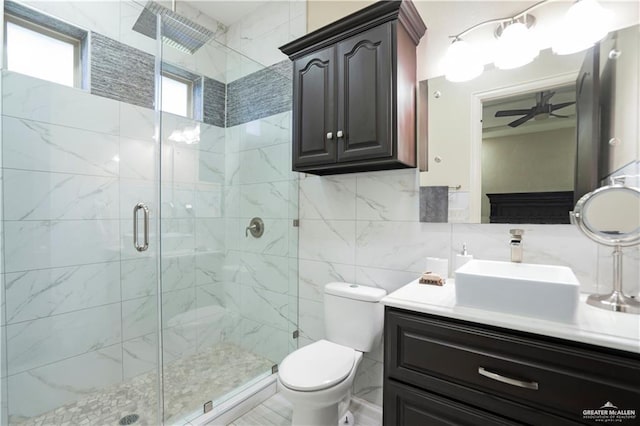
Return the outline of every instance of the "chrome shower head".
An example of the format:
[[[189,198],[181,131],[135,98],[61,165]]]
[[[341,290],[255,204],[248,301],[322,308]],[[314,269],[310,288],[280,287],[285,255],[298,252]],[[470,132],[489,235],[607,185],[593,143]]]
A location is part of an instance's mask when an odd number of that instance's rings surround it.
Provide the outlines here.
[[[163,23],[162,34],[163,42],[181,51],[192,54],[200,48],[214,36],[214,32],[192,21],[153,1],[148,1],[134,25],[133,30],[138,32],[151,38],[156,39],[156,35],[157,25],[156,16],[161,14]]]

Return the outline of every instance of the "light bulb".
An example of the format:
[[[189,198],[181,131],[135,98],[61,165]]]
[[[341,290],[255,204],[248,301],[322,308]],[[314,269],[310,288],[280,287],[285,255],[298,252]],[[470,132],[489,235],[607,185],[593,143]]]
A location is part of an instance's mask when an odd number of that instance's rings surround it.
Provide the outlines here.
[[[460,39],[456,39],[449,47],[444,60],[445,77],[448,81],[455,82],[462,82],[472,80],[482,73],[484,67],[477,58],[476,54],[466,42]]]
[[[611,18],[611,12],[603,8],[594,0],[580,0],[573,4],[562,19],[556,32],[552,47],[553,52],[557,54],[563,55],[575,53],[589,48],[606,36],[609,31]]]
[[[529,29],[527,29],[526,25],[520,22],[513,22],[505,28],[499,38],[496,57],[494,62],[496,66],[501,69],[513,69],[528,64],[539,55],[539,49]]]

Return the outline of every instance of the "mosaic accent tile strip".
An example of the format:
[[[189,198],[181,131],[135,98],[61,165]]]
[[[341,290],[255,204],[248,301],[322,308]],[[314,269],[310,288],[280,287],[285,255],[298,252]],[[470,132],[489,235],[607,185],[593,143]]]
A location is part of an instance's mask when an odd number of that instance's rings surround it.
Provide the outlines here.
[[[91,32],[91,93],[97,95],[140,106],[153,109],[154,105],[154,57],[141,51],[99,34]]]
[[[216,80],[204,76],[203,93],[203,122],[219,127],[225,127],[225,112],[226,90],[226,85]]]
[[[445,223],[448,221],[448,186],[426,186],[424,187],[420,187],[420,222]]]
[[[226,126],[231,127],[286,111],[292,110],[292,61],[286,60],[231,82],[227,86],[227,117]]]

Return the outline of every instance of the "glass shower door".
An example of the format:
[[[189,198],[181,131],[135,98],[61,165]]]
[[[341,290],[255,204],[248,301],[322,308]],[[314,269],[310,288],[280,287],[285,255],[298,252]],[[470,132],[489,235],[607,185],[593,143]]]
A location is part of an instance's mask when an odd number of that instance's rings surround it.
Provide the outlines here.
[[[120,21],[113,28],[106,25],[89,29],[85,36],[91,39],[91,88],[71,87],[4,68],[1,75],[2,95],[2,302],[2,424],[110,424],[137,419],[138,424],[158,425],[158,325],[157,292],[158,236],[153,227],[158,215],[159,145],[154,137],[154,105],[123,97],[119,72],[146,55],[118,40]],[[51,24],[56,18],[74,24],[84,16],[97,16],[104,11],[120,18],[126,27],[125,9],[132,17],[142,9],[136,4],[78,2],[76,14],[62,2],[43,3],[47,14],[30,10],[28,17],[45,16]],[[134,206],[141,202],[150,211],[148,245],[144,250],[144,209],[138,209],[139,236],[134,248]],[[110,86],[100,86],[100,81],[111,81]],[[153,94],[153,86],[141,89]]]

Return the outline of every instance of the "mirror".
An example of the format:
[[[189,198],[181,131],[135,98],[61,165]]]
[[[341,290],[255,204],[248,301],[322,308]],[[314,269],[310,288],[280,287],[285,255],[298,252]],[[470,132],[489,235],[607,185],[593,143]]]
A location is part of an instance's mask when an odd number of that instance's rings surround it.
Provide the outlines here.
[[[622,286],[622,248],[640,244],[640,189],[619,184],[611,184],[597,189],[583,196],[577,203],[571,215],[572,220],[587,237],[601,244],[614,247],[613,252],[613,289],[611,293],[603,295],[590,295],[587,300],[587,304],[608,310],[640,314],[640,302],[624,294]]]
[[[565,56],[553,55],[549,48],[530,64],[514,70],[487,69],[478,79],[463,83],[450,83],[440,76],[421,83],[421,91],[425,93],[428,117],[426,170],[420,174],[421,187],[449,187],[448,222],[477,223],[569,223],[569,213],[578,198],[599,186],[614,174],[639,174],[640,164],[637,145],[638,135],[637,120],[639,75],[640,27],[635,25],[611,33],[595,47],[587,51]],[[541,113],[513,128],[508,124],[528,114],[500,117],[501,121],[496,121],[495,113],[499,111],[528,110],[535,106],[571,104],[553,111],[558,117]],[[509,213],[492,220],[493,204]]]
[[[631,246],[640,243],[640,189],[617,184],[599,188],[581,198],[575,206],[572,216],[580,229],[590,238],[598,243],[610,246]]]

